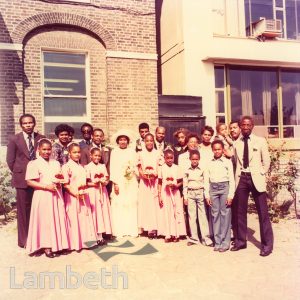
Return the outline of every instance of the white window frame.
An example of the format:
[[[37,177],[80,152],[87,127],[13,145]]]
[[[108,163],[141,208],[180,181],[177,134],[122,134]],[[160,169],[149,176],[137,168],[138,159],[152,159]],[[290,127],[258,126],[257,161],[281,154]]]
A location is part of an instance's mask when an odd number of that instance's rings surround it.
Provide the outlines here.
[[[283,7],[277,7],[276,4],[276,0],[273,0],[273,18],[276,19],[276,13],[277,11],[281,11],[283,14],[283,25],[282,23],[283,28],[282,28],[284,33],[281,38],[283,39],[287,39],[286,21],[286,0],[283,0]],[[296,21],[297,23],[297,20]]]
[[[41,48],[41,75],[42,81],[41,85],[43,119],[43,130],[45,133],[45,123],[84,123],[86,122],[91,123],[91,110],[90,87],[90,63],[89,54],[86,50],[72,49],[67,50],[54,48]],[[44,77],[44,65],[45,67],[44,58],[44,52],[62,53],[71,54],[81,54],[85,55],[85,75],[86,91],[86,95],[82,96],[77,96],[55,95],[54,98],[62,97],[66,98],[70,97],[74,98],[78,97],[81,98],[86,97],[86,116],[45,116],[45,110],[44,103],[46,95],[45,96],[44,82],[45,78]],[[65,121],[67,117],[67,122]]]
[[[228,108],[227,101],[227,96],[226,79],[226,67],[225,65],[221,65],[215,64],[214,67],[222,67],[224,72],[223,73],[224,87],[222,88],[216,88],[215,86],[215,95],[217,91],[218,92],[223,92],[224,98],[224,104],[223,102],[224,108],[224,113],[220,113],[216,111],[216,119],[219,117],[223,117],[225,118],[225,122],[227,125],[228,117],[228,111],[227,106]],[[216,98],[215,100],[215,107],[216,105]]]

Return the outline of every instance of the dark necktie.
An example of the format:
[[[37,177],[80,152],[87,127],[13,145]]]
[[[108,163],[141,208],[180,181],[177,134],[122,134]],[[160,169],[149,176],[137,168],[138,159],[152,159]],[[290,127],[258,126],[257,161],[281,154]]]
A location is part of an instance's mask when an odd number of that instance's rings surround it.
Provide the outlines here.
[[[244,136],[243,138],[244,144],[243,161],[243,167],[244,169],[248,168],[249,164],[249,151],[248,144],[249,136]]]
[[[35,157],[34,147],[32,142],[32,138],[31,135],[28,135],[29,147],[29,154],[30,160],[33,160],[37,157]]]

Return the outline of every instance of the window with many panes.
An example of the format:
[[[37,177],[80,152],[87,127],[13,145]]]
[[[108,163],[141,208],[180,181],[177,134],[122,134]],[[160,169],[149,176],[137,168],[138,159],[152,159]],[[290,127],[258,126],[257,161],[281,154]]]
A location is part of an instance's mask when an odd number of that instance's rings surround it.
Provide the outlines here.
[[[87,69],[86,62],[86,54],[82,53],[77,53],[55,52],[45,51],[41,54],[43,55],[44,105],[44,119],[45,133],[48,134],[53,133],[56,126],[61,123],[67,123],[74,128],[77,132],[83,122],[87,121],[88,115],[86,73]]]
[[[251,23],[257,22],[260,18],[273,19],[280,19],[282,23],[282,38],[293,39],[300,39],[300,0],[245,0],[245,15],[246,27],[249,28]],[[252,34],[249,30],[246,34]]]
[[[240,119],[244,115],[249,115],[253,117],[255,124],[255,130],[259,135],[271,138],[287,138],[300,137],[300,70],[295,70],[268,68],[255,68],[236,66],[231,66],[225,67],[215,66],[216,95],[220,95],[220,87],[217,83],[225,79],[225,73],[227,73],[226,80],[223,85],[227,88],[223,95],[228,95],[226,102],[224,96],[216,97],[216,104],[217,108],[221,106],[228,107],[225,117],[226,124],[232,120]],[[217,111],[217,118],[221,110]],[[217,119],[217,123],[223,120]],[[219,104],[223,101],[222,105]]]

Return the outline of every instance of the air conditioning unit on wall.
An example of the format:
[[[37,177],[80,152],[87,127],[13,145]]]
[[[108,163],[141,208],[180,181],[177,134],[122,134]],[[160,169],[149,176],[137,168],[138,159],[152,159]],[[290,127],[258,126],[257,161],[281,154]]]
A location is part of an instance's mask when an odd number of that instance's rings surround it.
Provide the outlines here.
[[[260,40],[264,40],[267,38],[273,38],[280,37],[282,34],[282,27],[281,20],[279,19],[268,19],[262,18],[258,21],[254,22],[251,24],[252,30],[252,35]]]

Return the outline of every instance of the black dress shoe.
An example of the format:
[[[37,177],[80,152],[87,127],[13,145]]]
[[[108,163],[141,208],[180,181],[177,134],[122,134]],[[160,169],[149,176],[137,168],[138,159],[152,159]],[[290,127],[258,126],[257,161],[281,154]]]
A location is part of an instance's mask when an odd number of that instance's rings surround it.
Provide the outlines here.
[[[265,257],[266,256],[270,255],[272,252],[272,250],[264,251],[266,250],[261,250],[260,255],[261,256]]]
[[[230,250],[231,251],[239,251],[240,250],[248,248],[247,247],[247,245],[238,246],[234,245]]]
[[[103,239],[101,240],[97,240],[97,244],[98,246],[102,246],[107,245],[107,242]]]
[[[49,258],[54,258],[55,256],[55,254],[51,252],[45,252],[45,256]]]

